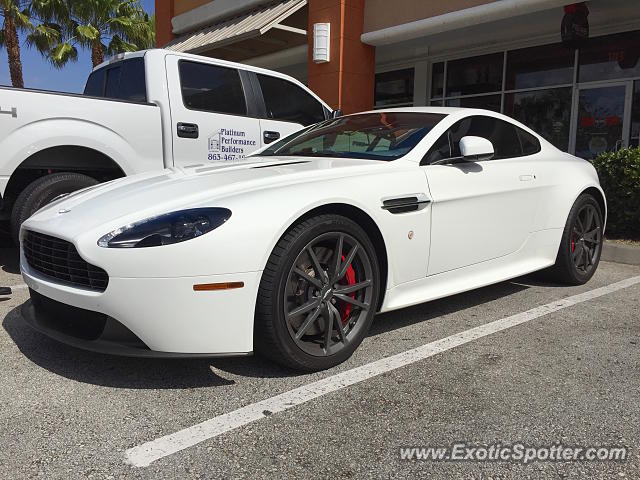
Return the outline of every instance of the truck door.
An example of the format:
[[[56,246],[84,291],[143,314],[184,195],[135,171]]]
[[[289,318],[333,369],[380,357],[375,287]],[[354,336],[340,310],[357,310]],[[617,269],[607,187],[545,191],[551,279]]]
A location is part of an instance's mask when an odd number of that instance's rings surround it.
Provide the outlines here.
[[[306,126],[323,121],[326,117],[325,109],[321,102],[310,93],[298,85],[286,79],[271,75],[257,73],[256,77],[264,100],[265,110],[265,118],[260,121],[263,145],[275,141],[299,130]]]
[[[235,68],[219,65],[213,62],[185,59],[170,55],[166,57],[167,74],[171,112],[174,165],[183,166],[219,162],[237,161],[261,147],[260,119],[251,116],[253,112],[250,90],[250,86],[244,84],[239,71]]]

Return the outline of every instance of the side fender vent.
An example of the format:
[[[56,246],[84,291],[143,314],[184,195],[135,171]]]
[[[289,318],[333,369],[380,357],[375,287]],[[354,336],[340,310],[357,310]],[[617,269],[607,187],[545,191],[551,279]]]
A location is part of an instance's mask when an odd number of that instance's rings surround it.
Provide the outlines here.
[[[410,196],[406,197],[401,197],[384,200],[381,208],[388,211],[393,214],[398,214],[421,210],[427,206],[430,202],[426,197],[420,196]]]

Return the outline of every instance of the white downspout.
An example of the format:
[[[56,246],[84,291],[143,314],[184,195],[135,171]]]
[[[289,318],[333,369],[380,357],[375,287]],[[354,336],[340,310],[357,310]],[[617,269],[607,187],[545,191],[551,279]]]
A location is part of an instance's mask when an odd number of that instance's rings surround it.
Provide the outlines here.
[[[570,0],[498,0],[489,3],[437,16],[361,34],[361,41],[366,44],[378,46],[391,44],[462,28],[481,24],[563,6],[574,2]]]

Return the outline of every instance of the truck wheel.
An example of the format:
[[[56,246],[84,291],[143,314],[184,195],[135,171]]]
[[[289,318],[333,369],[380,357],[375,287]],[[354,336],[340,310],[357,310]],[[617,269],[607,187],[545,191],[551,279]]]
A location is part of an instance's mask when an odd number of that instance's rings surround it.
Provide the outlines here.
[[[54,199],[62,194],[69,193],[91,186],[98,184],[99,182],[93,178],[79,173],[56,173],[39,178],[28,185],[19,195],[13,205],[10,222],[10,230],[13,241],[18,245],[18,240],[20,227],[23,222],[39,209],[49,203]]]

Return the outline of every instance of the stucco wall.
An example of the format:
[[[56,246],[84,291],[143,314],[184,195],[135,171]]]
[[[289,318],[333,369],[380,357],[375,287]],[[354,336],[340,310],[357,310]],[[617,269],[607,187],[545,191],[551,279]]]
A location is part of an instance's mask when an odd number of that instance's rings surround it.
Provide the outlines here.
[[[435,0],[366,0],[365,5],[364,28],[364,32],[368,32],[377,30],[443,14],[483,4],[491,3],[497,0],[449,0],[445,1]]]
[[[174,0],[174,15],[178,15],[196,8],[209,2],[213,0]]]

